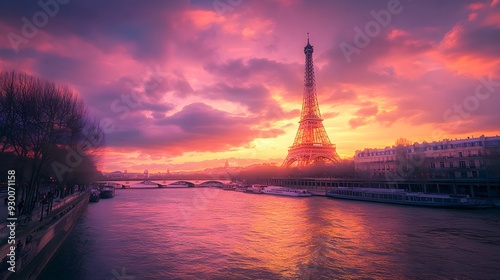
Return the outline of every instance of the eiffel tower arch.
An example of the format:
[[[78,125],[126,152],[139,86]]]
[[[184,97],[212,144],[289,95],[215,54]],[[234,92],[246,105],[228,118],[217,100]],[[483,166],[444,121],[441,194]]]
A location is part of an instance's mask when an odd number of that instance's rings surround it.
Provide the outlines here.
[[[336,146],[331,143],[324,127],[319,108],[316,91],[313,60],[312,58],[313,48],[310,44],[308,39],[304,51],[306,59],[305,64],[304,86],[303,101],[301,113],[301,118],[299,122],[299,127],[293,144],[288,151],[288,154],[282,165],[288,167],[293,165],[302,166],[306,166],[318,162],[337,163],[341,160],[336,151]]]

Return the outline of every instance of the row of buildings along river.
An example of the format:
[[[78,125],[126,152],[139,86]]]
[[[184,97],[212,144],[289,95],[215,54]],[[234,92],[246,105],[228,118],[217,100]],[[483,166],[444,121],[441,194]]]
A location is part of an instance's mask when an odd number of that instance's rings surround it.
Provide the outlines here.
[[[354,159],[356,173],[362,177],[377,178],[449,178],[465,179],[474,178],[500,178],[500,136],[488,137],[483,135],[479,137],[453,140],[447,139],[430,143],[424,142],[409,145],[360,150],[355,152]]]

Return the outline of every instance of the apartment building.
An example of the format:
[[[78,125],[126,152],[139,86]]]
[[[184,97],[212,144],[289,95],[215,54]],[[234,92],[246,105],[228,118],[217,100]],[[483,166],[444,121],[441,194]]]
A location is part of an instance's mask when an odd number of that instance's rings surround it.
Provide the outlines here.
[[[500,136],[487,137],[483,135],[477,138],[457,139],[453,140],[445,139],[441,141],[429,143],[425,142],[402,146],[395,146],[378,149],[365,149],[361,151],[356,151],[354,157],[355,169],[358,176],[376,178],[389,178],[393,177],[404,178],[476,178],[499,177],[500,149]]]

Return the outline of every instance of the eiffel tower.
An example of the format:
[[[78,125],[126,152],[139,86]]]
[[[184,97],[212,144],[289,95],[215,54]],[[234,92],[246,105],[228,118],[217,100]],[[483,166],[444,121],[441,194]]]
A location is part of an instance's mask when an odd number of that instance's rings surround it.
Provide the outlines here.
[[[323,125],[317,98],[315,82],[313,61],[312,57],[313,49],[309,42],[309,32],[308,35],[307,44],[304,49],[306,59],[305,64],[304,89],[303,101],[300,121],[298,130],[293,144],[288,151],[288,154],[282,165],[288,167],[296,164],[298,167],[307,166],[317,162],[337,163],[341,160],[336,151],[336,146],[331,143]]]

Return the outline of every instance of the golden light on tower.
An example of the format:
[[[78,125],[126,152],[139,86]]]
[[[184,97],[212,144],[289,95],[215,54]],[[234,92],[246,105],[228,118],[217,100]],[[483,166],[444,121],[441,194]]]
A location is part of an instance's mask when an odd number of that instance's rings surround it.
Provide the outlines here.
[[[304,49],[306,59],[305,64],[304,89],[301,116],[299,123],[299,127],[293,144],[288,151],[288,154],[282,165],[288,167],[293,165],[306,166],[318,162],[325,162],[336,163],[341,160],[336,151],[336,146],[330,142],[330,140],[323,125],[323,118],[322,120],[317,98],[312,55],[314,50],[312,45],[309,42],[309,32],[308,35],[307,44]]]

